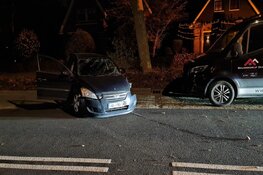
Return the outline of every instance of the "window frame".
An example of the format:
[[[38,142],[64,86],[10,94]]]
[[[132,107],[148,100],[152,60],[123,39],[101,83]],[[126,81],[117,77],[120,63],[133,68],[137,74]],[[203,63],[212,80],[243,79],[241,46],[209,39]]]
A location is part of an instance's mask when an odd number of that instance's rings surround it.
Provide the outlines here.
[[[214,12],[224,12],[223,4],[223,0],[214,0]],[[217,3],[221,4],[221,9],[219,10],[220,9],[216,9],[216,7]]]
[[[96,10],[89,8],[80,8],[82,9],[78,9],[76,13],[76,18],[78,23],[88,23],[96,21],[96,19],[94,18],[96,15]],[[83,19],[81,17],[82,15]]]
[[[229,0],[229,11],[239,11],[240,9],[240,0]],[[231,1],[239,2],[238,3],[238,8],[231,8]]]

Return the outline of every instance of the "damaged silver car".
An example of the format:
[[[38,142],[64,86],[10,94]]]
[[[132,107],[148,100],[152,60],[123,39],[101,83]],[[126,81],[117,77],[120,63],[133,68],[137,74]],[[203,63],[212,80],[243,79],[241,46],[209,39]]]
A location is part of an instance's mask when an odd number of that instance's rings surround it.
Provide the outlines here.
[[[82,116],[109,117],[131,113],[135,109],[137,101],[136,95],[131,93],[131,83],[129,83],[126,77],[121,73],[123,69],[120,69],[113,63],[111,59],[103,55],[84,53],[71,54],[65,65],[58,60],[44,55],[38,57],[38,70],[36,74],[37,82],[37,98],[54,100],[68,105],[77,116]]]

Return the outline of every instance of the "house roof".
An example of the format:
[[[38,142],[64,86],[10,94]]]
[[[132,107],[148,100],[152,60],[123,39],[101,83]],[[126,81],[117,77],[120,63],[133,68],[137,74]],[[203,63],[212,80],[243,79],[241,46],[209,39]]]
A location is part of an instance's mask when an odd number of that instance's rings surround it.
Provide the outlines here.
[[[248,0],[248,2],[249,2],[253,9],[256,13],[258,15],[261,13],[257,6],[256,7],[255,1],[251,0]]]
[[[263,0],[247,0],[248,2],[249,3],[256,14],[261,14],[259,13],[263,12]],[[191,23],[195,24],[198,20],[204,11],[212,0],[201,0],[202,2],[199,1],[200,4],[203,4],[201,8],[198,10],[200,10],[192,21],[194,21]],[[194,4],[191,6],[197,7]],[[193,3],[189,1],[190,5],[191,4]],[[195,1],[197,0],[193,0]]]
[[[68,23],[69,17],[72,12],[73,6],[75,5],[76,1],[77,0],[70,0],[69,5],[68,3],[68,8],[62,23],[60,27],[59,34],[63,34],[64,33],[64,29],[67,23]],[[93,0],[97,6],[99,10],[103,16],[105,18],[107,15],[102,5],[99,0]]]

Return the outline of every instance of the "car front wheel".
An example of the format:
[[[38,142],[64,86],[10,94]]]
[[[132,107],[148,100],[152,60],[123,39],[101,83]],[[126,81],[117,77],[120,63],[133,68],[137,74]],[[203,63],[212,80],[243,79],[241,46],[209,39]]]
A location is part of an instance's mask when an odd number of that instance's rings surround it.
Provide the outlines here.
[[[233,101],[235,97],[235,91],[233,87],[229,82],[225,81],[216,81],[211,84],[208,93],[210,102],[214,105],[217,106],[223,106],[230,105]]]
[[[72,105],[73,111],[75,115],[82,116],[84,115],[86,111],[85,102],[82,98],[81,100],[81,95],[78,93],[74,93],[72,97]]]

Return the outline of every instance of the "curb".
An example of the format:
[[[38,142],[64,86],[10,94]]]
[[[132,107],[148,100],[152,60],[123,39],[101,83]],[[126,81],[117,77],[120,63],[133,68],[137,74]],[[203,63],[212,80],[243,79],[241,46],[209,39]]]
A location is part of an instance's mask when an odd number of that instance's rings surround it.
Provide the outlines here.
[[[36,91],[32,90],[25,90],[27,91],[19,90],[1,90],[0,93],[0,110],[7,109],[16,109],[18,108],[17,105],[22,104],[23,104],[26,102],[34,101],[36,102],[38,101],[36,97]]]

